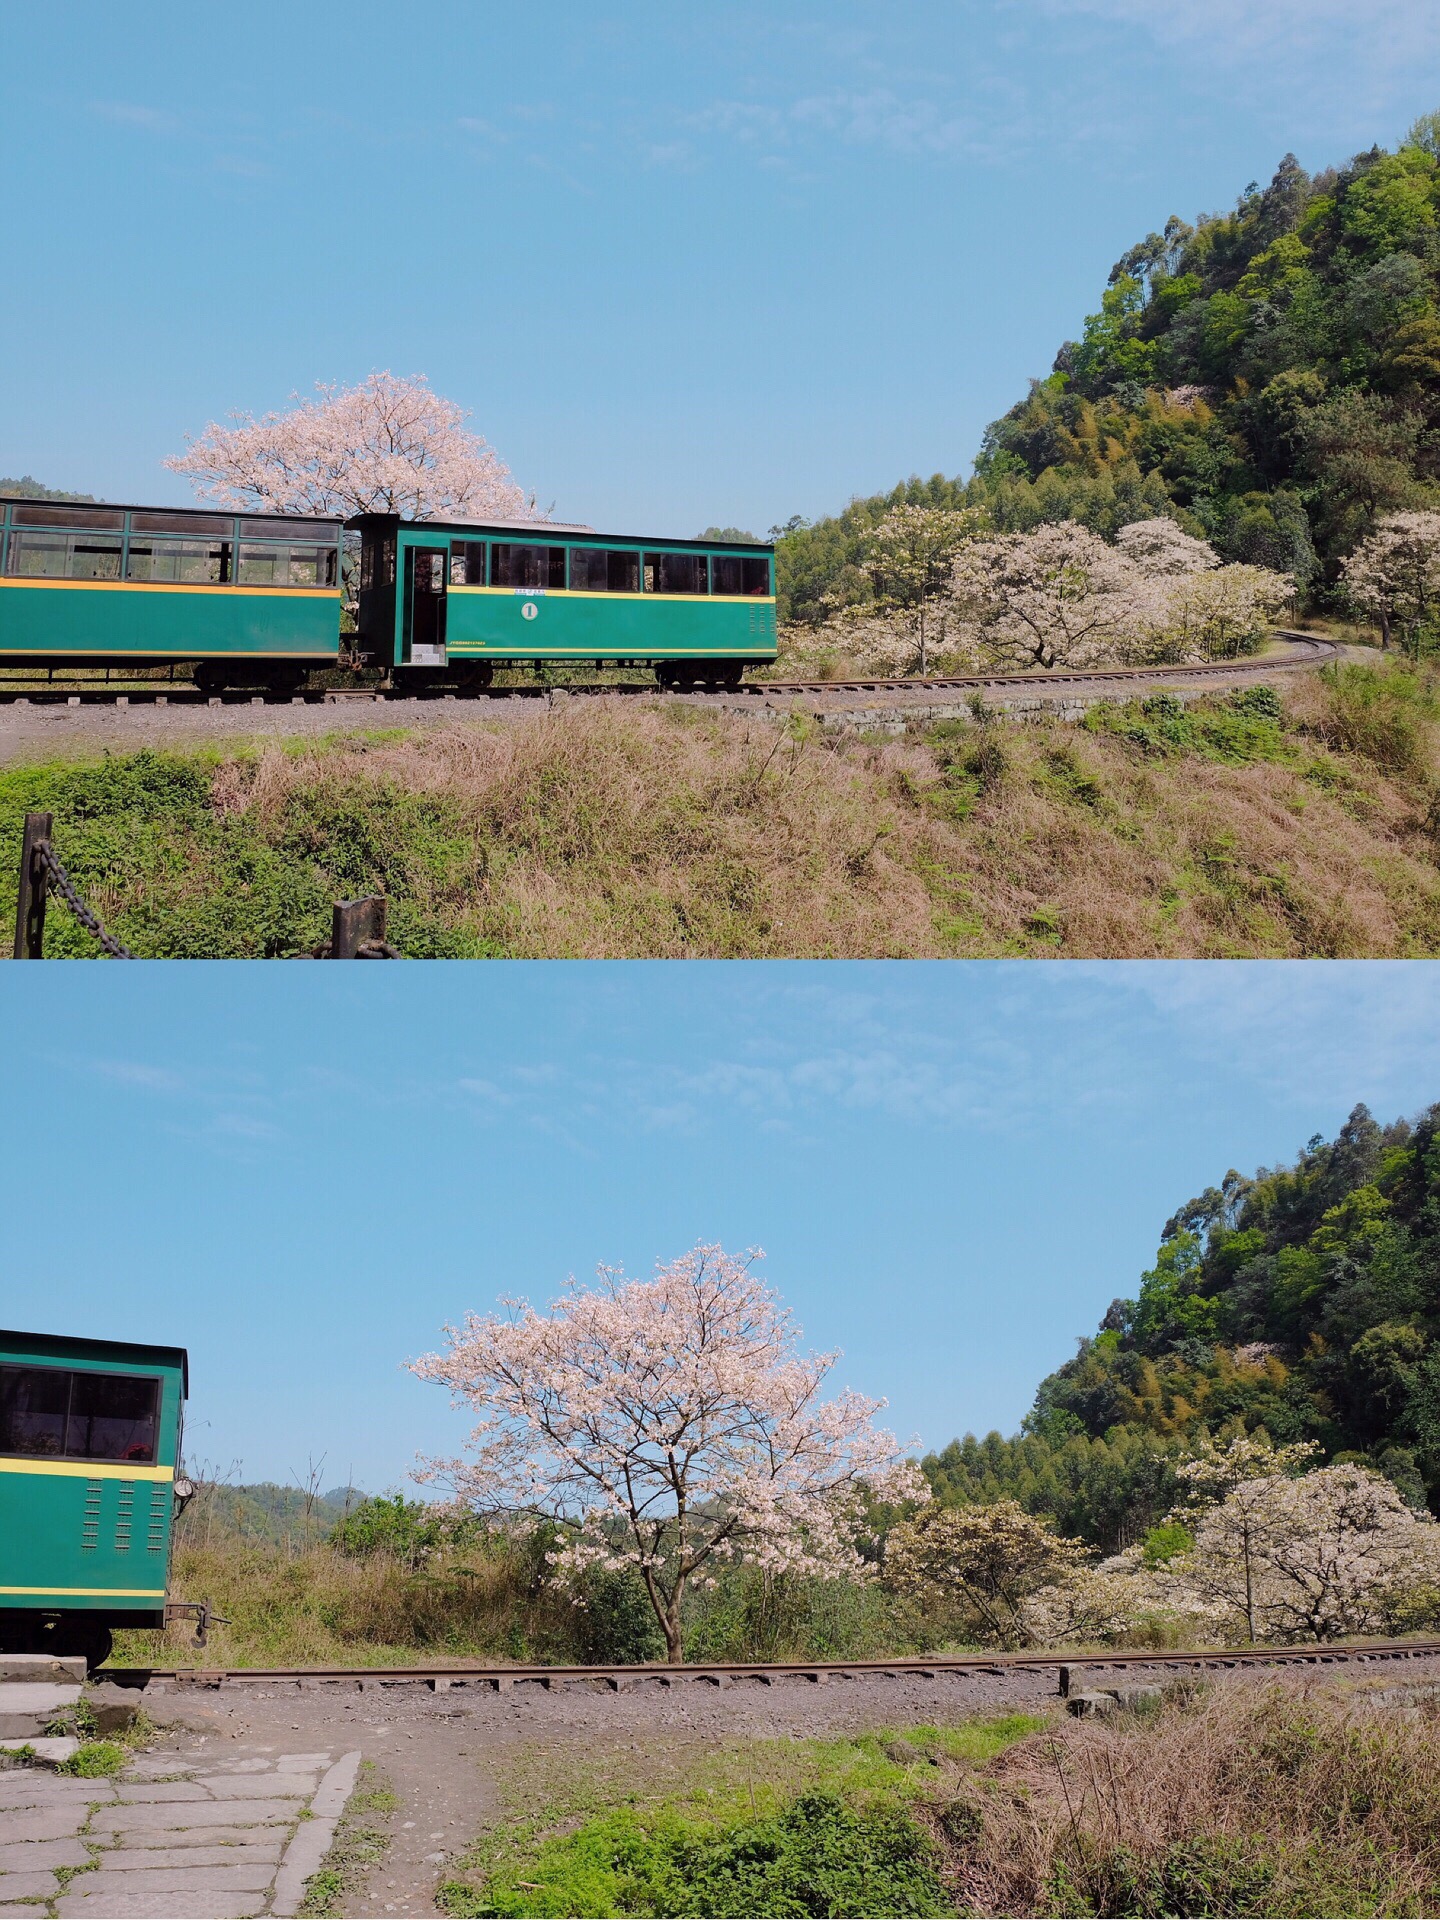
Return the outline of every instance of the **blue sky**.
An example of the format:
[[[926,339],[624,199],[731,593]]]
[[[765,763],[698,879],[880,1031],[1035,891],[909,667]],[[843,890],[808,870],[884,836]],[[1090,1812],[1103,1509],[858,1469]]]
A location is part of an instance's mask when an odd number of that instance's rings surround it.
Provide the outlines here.
[[[816,1348],[842,1347],[839,1381],[888,1398],[897,1431],[937,1446],[965,1428],[1014,1430],[1042,1373],[1067,1357],[1116,1294],[1132,1292],[1171,1211],[1228,1170],[1281,1162],[1363,1099],[1384,1119],[1440,1098],[1440,1014],[1432,968],[1417,964],[581,963],[352,968],[210,965],[0,967],[0,1325],[188,1344],[192,1359],[191,1453],[282,1481],[324,1453],[326,1484],[398,1485],[418,1450],[451,1447],[463,1428],[441,1393],[403,1372],[402,1361],[437,1344],[443,1323],[513,1292],[543,1302],[605,1260],[639,1274],[701,1239],[766,1249],[768,1272]]]
[[[421,374],[464,405],[541,506],[612,529],[693,534],[712,521],[751,527],[827,511],[913,471],[964,471],[981,435],[1096,304],[1112,260],[1169,214],[1223,208],[1291,148],[1312,168],[1397,137],[1418,113],[1440,106],[1440,9],[1423,0],[918,0],[896,6],[583,4],[437,0],[409,13],[369,0],[254,1],[242,11],[150,0],[126,8],[53,0],[6,11],[0,102],[8,287],[0,312],[0,469],[116,498],[184,500],[186,485],[159,467],[213,416],[279,406],[317,380],[352,381],[376,367]]]

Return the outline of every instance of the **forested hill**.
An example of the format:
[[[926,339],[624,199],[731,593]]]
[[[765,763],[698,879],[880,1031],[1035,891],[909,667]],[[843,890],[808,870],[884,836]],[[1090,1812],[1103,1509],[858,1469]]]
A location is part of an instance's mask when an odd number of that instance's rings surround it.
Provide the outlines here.
[[[985,505],[1000,531],[1071,517],[1107,535],[1128,522],[1166,511],[1214,544],[1224,559],[1276,567],[1323,595],[1343,558],[1380,513],[1440,503],[1440,113],[1417,122],[1395,153],[1377,147],[1311,177],[1287,154],[1267,186],[1249,185],[1232,211],[1187,222],[1174,215],[1121,256],[1080,339],[1060,346],[1052,372],[987,431],[972,480],[916,481],[814,524],[779,529],[783,617],[814,619],[864,598],[863,538],[890,503]]]
[[[1440,1511],[1440,1107],[1383,1128],[1359,1105],[1333,1142],[1313,1138],[1294,1164],[1244,1177],[1234,1171],[1180,1208],[1166,1226],[1155,1266],[1143,1276],[1137,1299],[1117,1299],[1076,1355],[1042,1383],[1020,1437],[959,1440],[924,1463],[939,1496],[956,1502],[1017,1496],[1032,1511],[1051,1513],[1063,1528],[1112,1549],[1141,1537],[1172,1504],[1172,1464],[1205,1429],[1264,1427],[1274,1441],[1314,1440],[1328,1459],[1361,1457],[1387,1474],[1411,1501]]]

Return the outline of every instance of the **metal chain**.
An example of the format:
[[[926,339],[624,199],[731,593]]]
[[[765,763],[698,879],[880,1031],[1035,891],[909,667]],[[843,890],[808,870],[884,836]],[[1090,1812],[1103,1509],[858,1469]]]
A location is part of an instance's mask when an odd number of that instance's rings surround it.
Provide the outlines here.
[[[135,955],[106,930],[98,918],[83,901],[48,841],[39,841],[34,851],[46,869],[54,889],[79,924],[96,939],[104,951],[118,959],[135,959]]]

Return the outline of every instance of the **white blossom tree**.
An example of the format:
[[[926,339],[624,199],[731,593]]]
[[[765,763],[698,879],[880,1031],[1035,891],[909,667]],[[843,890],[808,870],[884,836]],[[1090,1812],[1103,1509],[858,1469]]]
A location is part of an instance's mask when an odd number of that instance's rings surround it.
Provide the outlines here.
[[[942,634],[954,560],[959,549],[982,530],[986,519],[980,508],[945,508],[903,504],[890,508],[874,528],[864,550],[882,607],[893,607],[915,622],[917,664],[922,675],[929,671],[931,633],[927,633],[927,612],[935,608]]]
[[[1416,511],[1385,515],[1342,565],[1343,592],[1356,611],[1377,621],[1386,648],[1397,635],[1403,650],[1418,656],[1426,628],[1434,623],[1440,611],[1440,512]]]
[[[1131,558],[1079,523],[1068,521],[1043,524],[1030,531],[970,541],[960,549],[951,575],[955,614],[981,656],[998,666],[1051,668],[1095,665],[1115,657],[1153,625],[1158,601],[1152,583]]]
[[[1440,1583],[1440,1524],[1410,1509],[1386,1477],[1358,1465],[1340,1464],[1293,1477],[1285,1473],[1242,1482],[1202,1516],[1195,1529],[1195,1548],[1180,1576],[1205,1594],[1227,1603],[1246,1620],[1252,1640],[1327,1639],[1382,1629],[1400,1593],[1410,1585]]]
[[[1150,519],[1126,524],[1116,535],[1116,547],[1144,573],[1153,577],[1183,577],[1218,568],[1220,559],[1209,543],[1189,535],[1173,520],[1164,515]]]
[[[307,514],[399,513],[407,518],[520,518],[528,511],[525,495],[484,439],[465,429],[466,411],[432,391],[424,377],[401,378],[382,370],[351,387],[319,384],[317,400],[302,400],[288,412],[233,416],[229,427],[212,422],[184,454],[166,459],[165,466],[190,478],[200,496],[232,509]]]
[[[748,1561],[769,1570],[863,1575],[857,1544],[868,1500],[924,1500],[929,1492],[918,1468],[903,1459],[894,1436],[873,1423],[884,1403],[850,1391],[820,1397],[838,1354],[801,1355],[791,1317],[754,1271],[755,1253],[734,1259],[717,1246],[700,1245],[640,1282],[603,1266],[592,1289],[571,1283],[546,1314],[521,1301],[506,1301],[504,1316],[470,1316],[449,1334],[448,1347],[410,1363],[419,1376],[443,1385],[477,1418],[463,1458],[425,1462],[419,1477],[446,1480],[473,1511],[544,1517],[562,1531],[554,1563],[563,1576],[590,1567],[635,1570],[645,1587],[672,1661],[682,1660],[681,1609],[687,1588],[712,1581],[717,1563]]]
[[[1295,592],[1292,577],[1249,564],[1232,564],[1173,577],[1164,584],[1163,608],[1155,624],[1156,656],[1180,660],[1226,658],[1255,649],[1268,633],[1280,608]]]
[[[898,1591],[921,1599],[940,1597],[973,1613],[986,1636],[1005,1645],[1032,1644],[1037,1632],[1026,1606],[1040,1590],[1071,1584],[1082,1572],[1086,1556],[1082,1542],[1062,1537],[1011,1499],[988,1504],[956,1507],[928,1504],[913,1520],[896,1523],[886,1537],[884,1560],[886,1581]]]

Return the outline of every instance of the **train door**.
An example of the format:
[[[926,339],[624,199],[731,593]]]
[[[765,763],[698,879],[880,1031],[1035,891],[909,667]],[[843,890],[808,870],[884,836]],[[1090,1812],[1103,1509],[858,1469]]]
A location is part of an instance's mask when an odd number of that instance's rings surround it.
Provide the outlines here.
[[[446,635],[448,547],[411,546],[406,548],[405,579],[405,624],[403,662],[414,666],[439,667],[446,665]]]

